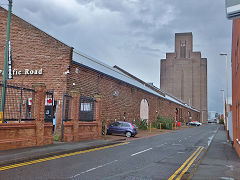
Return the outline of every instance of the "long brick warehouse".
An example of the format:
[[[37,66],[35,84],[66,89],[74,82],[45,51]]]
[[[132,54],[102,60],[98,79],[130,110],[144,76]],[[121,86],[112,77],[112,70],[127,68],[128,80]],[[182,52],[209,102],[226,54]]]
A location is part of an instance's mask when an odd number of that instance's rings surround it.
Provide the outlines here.
[[[100,61],[78,52],[77,51],[44,32],[18,17],[12,14],[11,31],[11,36],[13,67],[14,78],[9,83],[31,87],[35,83],[45,84],[47,90],[54,90],[54,112],[56,119],[56,132],[61,136],[63,113],[63,95],[66,94],[70,95],[75,94],[78,98],[83,97],[96,98],[100,99],[101,105],[98,110],[101,121],[108,123],[120,120],[131,121],[145,119],[149,122],[153,122],[160,116],[181,120],[185,122],[192,120],[199,120],[200,115],[199,111],[189,106],[182,101],[147,83],[120,69],[105,64]],[[79,121],[79,126],[78,130],[74,130],[72,121],[64,122],[68,130],[69,138],[65,138],[66,141],[72,141],[75,139],[71,136],[71,132],[79,132],[76,140],[96,138],[100,135],[93,136],[94,133],[100,131],[102,122],[95,123],[96,116],[90,121]],[[5,46],[7,19],[7,11],[0,7],[0,72],[2,76]],[[74,121],[74,118],[78,118],[79,112],[72,112],[68,114],[70,120]],[[70,108],[75,108],[75,111],[80,109],[87,104],[79,105],[72,103]],[[89,108],[94,108],[91,106],[85,106]],[[79,103],[79,100],[74,101]]]

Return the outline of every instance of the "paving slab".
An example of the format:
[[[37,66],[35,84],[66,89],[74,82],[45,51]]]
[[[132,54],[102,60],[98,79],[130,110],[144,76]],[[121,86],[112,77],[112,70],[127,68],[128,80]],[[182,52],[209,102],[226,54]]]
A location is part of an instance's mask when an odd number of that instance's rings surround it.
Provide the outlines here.
[[[218,131],[205,155],[200,164],[192,179],[194,180],[198,180],[219,179],[224,179],[229,180],[240,179],[240,159],[236,152],[231,143],[227,141],[226,131],[224,130],[222,126]]]

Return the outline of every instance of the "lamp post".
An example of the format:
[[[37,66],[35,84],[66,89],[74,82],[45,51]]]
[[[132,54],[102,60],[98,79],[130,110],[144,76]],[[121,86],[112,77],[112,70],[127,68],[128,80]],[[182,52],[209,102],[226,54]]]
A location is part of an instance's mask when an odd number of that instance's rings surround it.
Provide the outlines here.
[[[227,53],[220,53],[221,56],[225,56],[226,60],[226,118],[225,116],[227,127],[227,131],[228,129],[228,62]]]
[[[8,52],[10,36],[10,30],[11,18],[12,4],[12,0],[9,0],[8,13],[7,27],[6,42],[5,48],[4,63],[3,77],[2,86],[1,100],[0,113],[0,120],[1,122],[4,118],[5,101],[6,97],[6,85],[7,81],[8,67]]]
[[[224,121],[224,125],[225,123],[225,107],[224,94],[224,90],[223,89],[219,90],[222,92],[222,96],[223,104],[223,111]]]

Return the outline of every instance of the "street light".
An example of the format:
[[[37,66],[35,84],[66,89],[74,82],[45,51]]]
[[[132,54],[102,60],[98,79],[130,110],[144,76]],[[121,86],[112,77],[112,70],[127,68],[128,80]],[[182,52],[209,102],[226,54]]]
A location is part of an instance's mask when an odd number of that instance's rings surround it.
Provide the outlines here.
[[[222,92],[222,96],[223,104],[223,111],[224,121],[224,125],[225,123],[225,107],[224,94],[224,90],[223,89],[219,90]]]
[[[225,56],[226,58],[226,104],[228,107],[228,62],[227,53],[220,53],[221,56]],[[226,115],[227,127],[227,131],[228,129],[228,110],[226,107]]]

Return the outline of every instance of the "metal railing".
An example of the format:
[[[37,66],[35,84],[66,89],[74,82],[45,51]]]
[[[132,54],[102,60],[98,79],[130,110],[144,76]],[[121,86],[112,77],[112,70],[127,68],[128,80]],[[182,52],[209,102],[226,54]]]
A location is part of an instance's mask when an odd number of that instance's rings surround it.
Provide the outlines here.
[[[6,87],[6,91],[5,108],[3,114],[5,124],[7,122],[19,121],[17,122],[26,121],[31,121],[35,120],[34,117],[34,113],[32,108],[33,106],[33,97],[35,94],[35,90],[30,88],[21,86],[8,84]],[[2,84],[0,84],[0,87],[2,87]]]

